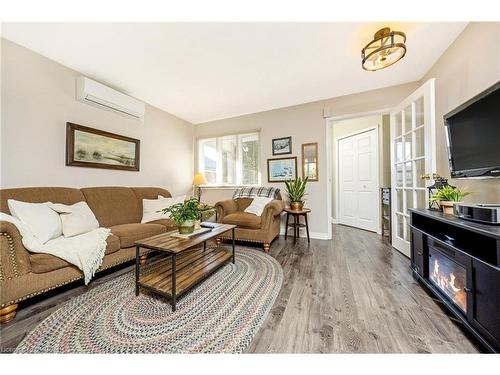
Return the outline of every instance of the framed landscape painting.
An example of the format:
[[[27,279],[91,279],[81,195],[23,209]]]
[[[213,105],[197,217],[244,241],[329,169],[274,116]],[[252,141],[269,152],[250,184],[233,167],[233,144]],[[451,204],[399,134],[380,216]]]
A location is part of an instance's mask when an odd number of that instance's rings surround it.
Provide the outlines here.
[[[140,140],[87,127],[68,122],[66,128],[66,166],[74,166],[134,171],[139,171],[140,153]]]
[[[285,138],[280,138],[272,139],[272,150],[273,156],[276,155],[292,154],[292,141],[291,137],[283,137]]]
[[[291,179],[295,179],[297,175],[297,157],[289,157],[285,158],[267,159],[268,173],[268,182],[283,182]]]

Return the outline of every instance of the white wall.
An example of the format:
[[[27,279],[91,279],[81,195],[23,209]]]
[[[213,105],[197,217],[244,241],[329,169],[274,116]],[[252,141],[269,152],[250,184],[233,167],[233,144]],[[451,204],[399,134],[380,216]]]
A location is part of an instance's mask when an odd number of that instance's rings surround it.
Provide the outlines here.
[[[449,47],[422,80],[422,84],[430,78],[436,78],[436,138],[437,144],[437,171],[441,176],[450,177],[447,155],[443,117],[447,113],[500,80],[500,22],[484,22],[482,23],[470,23],[454,42]],[[453,179],[448,182],[453,185],[464,188],[474,193],[464,199],[469,202],[500,203],[500,178],[495,179]]]
[[[417,82],[387,88],[310,103],[242,116],[195,125],[195,137],[202,138],[247,131],[261,129],[261,159],[262,185],[267,186],[277,186],[284,191],[284,183],[272,184],[267,182],[267,159],[272,157],[271,140],[275,138],[292,136],[292,156],[297,156],[299,176],[301,173],[301,143],[318,142],[319,152],[319,181],[309,183],[307,190],[308,195],[306,205],[312,209],[309,222],[312,235],[317,238],[327,238],[330,221],[327,199],[328,191],[326,150],[327,140],[327,122],[324,116],[325,112],[330,116],[336,116],[374,111],[391,107],[395,105],[418,87]],[[220,200],[232,198],[233,189],[210,189],[203,192],[203,199],[209,203],[214,203]]]
[[[150,105],[146,106],[145,121],[141,122],[79,102],[75,100],[75,78],[81,74],[5,39],[1,39],[1,84],[1,187],[52,186],[63,186],[78,187],[111,185],[134,186],[163,186],[176,195],[190,190],[193,173],[193,125]],[[71,122],[139,139],[141,143],[140,168],[138,172],[65,166],[66,122]]]

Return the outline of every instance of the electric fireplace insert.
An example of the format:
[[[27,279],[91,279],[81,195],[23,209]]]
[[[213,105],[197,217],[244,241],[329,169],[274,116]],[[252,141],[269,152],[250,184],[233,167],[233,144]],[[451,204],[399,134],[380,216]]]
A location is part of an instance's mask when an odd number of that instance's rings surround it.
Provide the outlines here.
[[[500,227],[470,222],[432,210],[410,209],[411,229],[411,269],[415,278],[419,280],[429,292],[441,302],[478,340],[488,352],[500,352]]]

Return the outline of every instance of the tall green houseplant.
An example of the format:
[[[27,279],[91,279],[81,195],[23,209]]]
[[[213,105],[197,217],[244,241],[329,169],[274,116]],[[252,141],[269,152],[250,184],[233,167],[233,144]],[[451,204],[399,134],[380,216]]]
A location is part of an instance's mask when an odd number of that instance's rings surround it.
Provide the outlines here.
[[[286,188],[290,201],[290,205],[291,209],[296,210],[302,210],[304,203],[303,197],[306,195],[305,191],[308,180],[308,176],[303,179],[298,176],[296,179],[292,180],[285,181]]]

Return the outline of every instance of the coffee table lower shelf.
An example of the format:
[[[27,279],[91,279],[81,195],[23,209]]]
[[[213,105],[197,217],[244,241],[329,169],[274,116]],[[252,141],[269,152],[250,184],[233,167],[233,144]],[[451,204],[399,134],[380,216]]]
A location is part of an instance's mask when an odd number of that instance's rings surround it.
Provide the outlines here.
[[[204,280],[228,262],[234,260],[232,251],[221,247],[208,249],[204,248],[194,249],[176,256],[160,254],[153,258],[149,264],[143,267],[142,272],[139,272],[138,279],[136,283],[136,295],[138,295],[140,287],[144,288],[168,298],[171,302],[174,312],[176,308],[176,299],[183,294]]]

